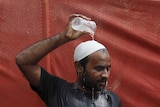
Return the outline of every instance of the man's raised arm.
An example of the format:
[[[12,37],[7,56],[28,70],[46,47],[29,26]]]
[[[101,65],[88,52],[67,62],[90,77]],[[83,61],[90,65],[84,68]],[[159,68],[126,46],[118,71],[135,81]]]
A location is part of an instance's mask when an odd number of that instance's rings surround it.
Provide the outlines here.
[[[45,56],[50,52],[59,46],[65,43],[78,38],[87,33],[88,32],[81,32],[73,30],[71,26],[71,22],[74,17],[81,17],[87,20],[90,20],[90,18],[88,18],[85,16],[78,14],[74,14],[70,16],[68,24],[64,32],[62,32],[54,36],[51,36],[51,37],[40,41],[32,45],[25,49],[16,56],[16,62],[19,68],[23,73],[24,75],[30,83],[34,86],[38,88],[38,87],[40,84],[40,79],[41,71],[40,67],[37,63]]]

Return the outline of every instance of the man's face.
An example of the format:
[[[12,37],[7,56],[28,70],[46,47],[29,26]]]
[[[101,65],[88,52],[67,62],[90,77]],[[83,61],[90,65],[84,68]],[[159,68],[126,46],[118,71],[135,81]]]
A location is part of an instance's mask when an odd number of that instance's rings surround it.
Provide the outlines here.
[[[85,68],[84,72],[86,73],[85,76],[85,83],[84,83],[86,88],[90,89],[94,88],[95,91],[99,91],[105,88],[107,84],[108,78],[109,78],[111,65],[110,61],[110,57],[108,53],[105,51],[101,50],[99,51],[98,51],[90,55],[89,54],[89,58],[88,56],[89,60]]]

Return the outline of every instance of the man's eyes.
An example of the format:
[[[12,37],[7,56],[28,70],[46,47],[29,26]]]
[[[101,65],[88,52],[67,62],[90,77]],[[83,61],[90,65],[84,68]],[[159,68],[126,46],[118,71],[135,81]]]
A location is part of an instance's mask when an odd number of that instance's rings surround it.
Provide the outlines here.
[[[99,67],[96,67],[97,72],[98,71],[102,71],[105,67],[97,66]]]
[[[110,71],[111,67],[112,66],[108,66],[106,69],[108,70],[106,71]]]
[[[99,72],[102,71],[106,69],[108,72],[109,70],[110,72],[111,66],[106,67],[100,66],[98,66],[95,68],[97,72],[98,70]]]

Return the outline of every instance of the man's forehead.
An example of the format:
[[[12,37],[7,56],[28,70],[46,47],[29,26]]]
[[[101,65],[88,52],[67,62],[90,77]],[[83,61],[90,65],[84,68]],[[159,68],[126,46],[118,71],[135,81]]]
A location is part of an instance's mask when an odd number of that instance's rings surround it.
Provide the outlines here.
[[[110,62],[111,59],[109,53],[106,51],[98,50],[100,51],[97,51],[92,54],[88,56],[89,60],[89,62],[96,63],[102,63],[100,62],[104,63],[105,62],[106,63]]]

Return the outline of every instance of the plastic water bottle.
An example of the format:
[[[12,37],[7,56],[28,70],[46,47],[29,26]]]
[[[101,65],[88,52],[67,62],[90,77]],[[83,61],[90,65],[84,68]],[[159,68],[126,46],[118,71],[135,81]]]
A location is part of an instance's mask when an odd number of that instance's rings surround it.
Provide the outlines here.
[[[72,24],[72,28],[75,30],[84,32],[83,31],[89,32],[92,38],[93,39],[94,39],[94,35],[96,27],[96,23],[93,21],[89,21],[84,19],[80,17],[77,17],[73,19]]]

